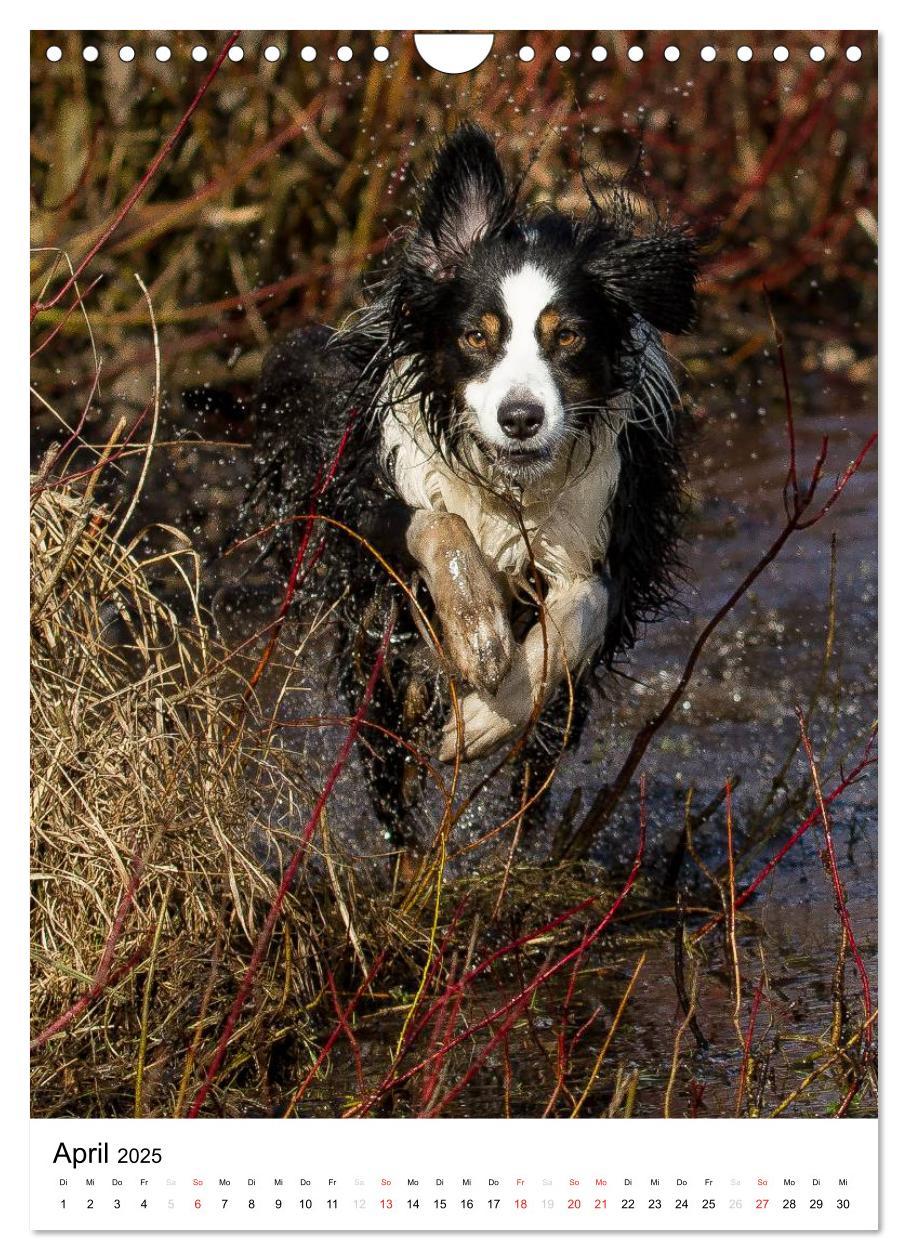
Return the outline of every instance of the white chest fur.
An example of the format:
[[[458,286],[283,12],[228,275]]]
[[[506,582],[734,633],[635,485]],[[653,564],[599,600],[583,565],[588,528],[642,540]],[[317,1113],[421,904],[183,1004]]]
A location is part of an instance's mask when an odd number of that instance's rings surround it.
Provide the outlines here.
[[[522,519],[537,568],[554,590],[591,575],[606,556],[609,532],[608,509],[617,485],[620,464],[615,435],[607,426],[600,426],[594,442],[579,441],[546,475],[515,494],[503,485],[501,494],[481,484],[466,471],[449,465],[433,446],[415,407],[386,412],[382,428],[382,453],[401,497],[410,507],[455,513],[462,516],[491,567],[518,587],[526,583],[531,565],[520,523]],[[519,516],[511,504],[520,502]]]

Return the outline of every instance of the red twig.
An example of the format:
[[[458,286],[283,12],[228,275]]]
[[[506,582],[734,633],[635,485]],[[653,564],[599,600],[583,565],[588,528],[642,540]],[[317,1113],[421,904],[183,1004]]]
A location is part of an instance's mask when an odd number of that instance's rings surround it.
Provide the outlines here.
[[[305,1077],[294,1093],[293,1097],[284,1112],[284,1118],[288,1117],[305,1094],[347,1024],[363,993],[368,989],[384,962],[387,951],[382,950],[347,1006]]]
[[[844,930],[860,981],[864,1005],[865,1023],[865,1040],[868,1050],[873,1044],[873,1030],[872,1026],[873,1004],[868,974],[859,948],[857,944],[847,906],[847,897],[841,880],[826,802],[823,794],[814,753],[803,712],[798,705],[796,711],[803,745],[808,762],[823,830],[825,859],[824,864],[833,884],[837,911]]]
[[[149,932],[143,942],[124,963],[110,972],[104,984],[93,984],[92,988],[68,1010],[34,1038],[30,1045],[32,1051],[41,1047],[52,1037],[64,1029],[93,1004],[103,993],[136,967],[143,962],[149,951],[153,934]]]
[[[446,1014],[444,1007],[439,1009],[431,1044],[442,1047],[448,1044],[454,1035],[454,1029],[459,1018],[464,998],[464,990],[459,990],[451,994],[450,1007]],[[441,1056],[427,1069],[425,1086],[422,1093],[423,1110],[421,1114],[430,1116],[433,1112],[428,1110],[439,1087],[445,1060]]]
[[[789,851],[820,818],[820,809],[818,805],[802,822],[751,882],[735,899],[735,907],[740,908],[757,890]],[[858,779],[869,766],[875,764],[876,758],[869,755],[870,745],[873,741],[874,735],[868,743],[860,760],[841,780],[834,790],[824,797],[825,806],[830,805],[850,786]],[[696,931],[693,940],[697,941],[724,921],[725,915],[720,912],[713,916]]]
[[[39,1048],[51,1037],[67,1026],[94,1002],[115,978],[119,977],[141,961],[147,949],[147,944],[135,951],[130,960],[116,971],[112,972],[113,956],[138,888],[144,868],[144,858],[137,852],[134,857],[129,879],[118,906],[91,986],[87,993],[62,1015],[43,1030],[31,1043],[32,1050]]]
[[[102,279],[103,275],[98,275],[89,283],[83,292],[78,292],[62,318],[30,354],[30,359],[36,358],[56,337],[64,328],[70,316],[77,306],[81,305]]]
[[[841,1118],[846,1115],[851,1103],[861,1084],[861,1077],[857,1074],[841,1102],[835,1114],[836,1118]]]
[[[768,293],[764,287],[764,293],[780,365],[784,394],[789,454],[789,461],[787,475],[783,488],[783,498],[786,503],[786,512],[791,517],[787,510],[787,497],[790,491],[797,511],[801,508],[801,493],[798,479],[797,462],[797,448],[792,399],[783,339],[774,317]]]
[[[567,1041],[567,1036],[570,1008],[574,994],[579,966],[583,957],[578,955],[572,968],[561,1009],[561,1013],[556,1038],[556,1053],[557,1059],[555,1084],[543,1113],[543,1118],[550,1115],[564,1086],[575,1042],[573,1040],[569,1051]],[[583,1027],[581,1031],[585,1031],[591,1019]]]
[[[333,974],[329,969],[327,976],[327,981],[340,1027],[344,1033],[351,1047],[357,1081],[361,1095],[365,1094],[365,1085],[363,1075],[361,1053],[347,1013],[343,1011],[340,1005],[336,984]]]
[[[527,1005],[531,999],[532,994],[523,993],[511,1002],[503,1022],[480,1052],[473,1057],[469,1067],[460,1079],[452,1086],[427,1116],[431,1117],[440,1116],[449,1105],[467,1086],[478,1073],[498,1043],[505,1039],[524,1012]],[[435,1058],[443,1058],[458,1041],[453,1041],[435,1053]]]
[[[134,422],[128,432],[116,442],[116,447],[94,464],[79,471],[62,476],[52,481],[45,476],[43,480],[32,487],[32,496],[35,501],[45,489],[54,490],[66,485],[94,476],[104,468],[137,453],[127,448],[150,412],[152,404],[148,404]],[[82,427],[91,399],[86,406],[79,424],[70,436],[65,445],[56,455],[50,467],[50,471],[58,465],[65,450],[78,435]]]

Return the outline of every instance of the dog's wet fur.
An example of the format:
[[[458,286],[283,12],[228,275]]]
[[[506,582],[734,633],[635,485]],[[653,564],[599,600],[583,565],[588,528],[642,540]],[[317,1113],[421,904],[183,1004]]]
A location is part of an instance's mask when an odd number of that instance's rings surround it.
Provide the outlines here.
[[[684,332],[694,318],[697,242],[690,232],[650,216],[640,224],[630,197],[618,189],[594,198],[581,218],[523,204],[484,130],[464,124],[443,144],[422,187],[415,226],[393,246],[380,279],[366,286],[366,303],[340,331],[311,326],[289,335],[266,358],[255,406],[257,481],[249,496],[245,524],[283,520],[313,511],[341,520],[376,547],[415,590],[424,582],[448,667],[461,685],[461,724],[449,712],[443,671],[412,611],[363,546],[344,532],[326,527],[327,573],[319,593],[339,597],[336,629],[342,688],[355,706],[389,606],[398,605],[392,655],[374,704],[382,724],[406,737],[435,742],[441,759],[482,757],[515,741],[538,718],[525,753],[537,774],[562,740],[567,671],[575,694],[571,744],[578,738],[589,706],[590,679],[630,653],[644,623],[663,614],[674,592],[683,493],[682,416],[675,382],[660,334]],[[375,806],[393,847],[419,844],[413,809],[422,773],[400,743],[389,742],[366,760]],[[268,533],[290,561],[304,527],[297,522]],[[315,493],[335,462],[334,476]]]

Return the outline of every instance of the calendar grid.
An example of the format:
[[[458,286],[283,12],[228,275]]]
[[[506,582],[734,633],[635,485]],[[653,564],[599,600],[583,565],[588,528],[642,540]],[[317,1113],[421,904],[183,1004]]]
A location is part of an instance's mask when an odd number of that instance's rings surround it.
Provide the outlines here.
[[[833,1121],[577,1121],[363,1121],[82,1121],[32,1121],[32,1227],[37,1230],[325,1230],[545,1230],[875,1229],[877,1225],[877,1121]]]

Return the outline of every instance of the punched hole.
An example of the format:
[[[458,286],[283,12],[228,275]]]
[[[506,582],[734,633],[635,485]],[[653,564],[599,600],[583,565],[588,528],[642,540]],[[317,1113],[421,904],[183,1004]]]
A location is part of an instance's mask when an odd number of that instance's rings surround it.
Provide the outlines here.
[[[47,48],[46,55],[47,60],[55,63],[60,61],[62,57],[62,49],[58,46],[54,45]]]
[[[171,57],[171,49],[165,45],[156,47],[155,52],[155,58],[160,62],[168,62]]]
[[[555,49],[555,57],[560,62],[565,62],[569,60],[571,56],[571,50],[566,46],[562,45]]]
[[[789,57],[789,51],[787,47],[781,45],[774,48],[773,52],[773,56],[776,61],[780,63],[783,63],[787,61]]]
[[[846,51],[846,58],[852,62],[856,62],[860,60],[862,56],[862,50],[857,46],[852,45]]]
[[[753,51],[751,47],[746,45],[744,46],[740,46],[737,50],[737,56],[739,60],[744,63],[750,62],[753,57]]]
[[[270,45],[264,49],[264,58],[269,62],[277,62],[281,56],[280,49],[273,45]]]
[[[607,49],[600,45],[598,45],[593,47],[591,54],[593,60],[597,62],[602,62],[606,60],[607,56]]]
[[[195,46],[192,50],[191,55],[193,60],[200,63],[205,61],[207,59],[208,53],[207,49],[202,46]]]
[[[307,45],[302,48],[300,55],[302,60],[307,62],[311,62],[315,60],[317,55],[317,50],[312,46]]]
[[[674,45],[669,45],[664,52],[664,57],[666,61],[673,63],[678,61],[680,57],[680,49]]]
[[[98,60],[99,55],[99,51],[97,47],[90,45],[83,48],[83,58],[86,62],[93,63]]]
[[[345,45],[337,48],[337,58],[342,62],[348,62],[352,59],[353,53],[352,48]]]

